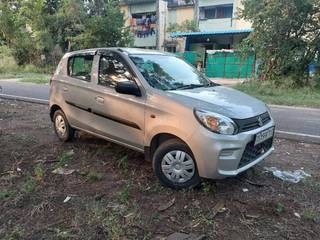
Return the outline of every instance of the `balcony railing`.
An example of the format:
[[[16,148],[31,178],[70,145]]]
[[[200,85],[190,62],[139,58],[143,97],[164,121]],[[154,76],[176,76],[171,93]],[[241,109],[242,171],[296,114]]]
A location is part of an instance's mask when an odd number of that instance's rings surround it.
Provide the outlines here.
[[[194,5],[194,1],[196,0],[169,0],[167,1],[168,3],[168,8],[182,7],[185,6],[192,6]]]
[[[139,4],[143,3],[156,2],[156,0],[121,0],[120,2],[128,5]]]

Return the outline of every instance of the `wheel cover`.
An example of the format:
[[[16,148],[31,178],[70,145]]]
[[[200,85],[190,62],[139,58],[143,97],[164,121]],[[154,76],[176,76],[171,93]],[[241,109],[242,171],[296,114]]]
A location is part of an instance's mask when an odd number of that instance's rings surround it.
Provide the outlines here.
[[[55,119],[55,127],[57,132],[60,137],[64,137],[66,133],[67,129],[66,128],[66,124],[64,119],[63,116],[59,115],[57,115]]]
[[[166,177],[169,180],[175,183],[184,183],[191,179],[194,176],[195,172],[195,165],[194,161],[191,156],[187,153],[183,151],[179,150],[175,150],[167,153],[163,158],[161,164],[161,168],[163,173]]]

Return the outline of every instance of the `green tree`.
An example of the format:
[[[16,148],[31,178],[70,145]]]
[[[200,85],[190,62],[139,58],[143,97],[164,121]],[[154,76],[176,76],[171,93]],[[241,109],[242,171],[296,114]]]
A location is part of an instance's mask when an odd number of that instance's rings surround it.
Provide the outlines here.
[[[169,32],[194,32],[199,31],[199,29],[195,20],[185,20],[180,24],[174,23],[170,23],[166,31]]]
[[[313,61],[320,52],[320,0],[243,0],[244,9],[240,11],[240,17],[252,22],[252,26],[254,30],[242,43],[241,48],[243,52],[247,52],[253,49],[256,53],[260,63],[261,79],[269,80],[278,82],[285,76],[289,76],[293,79],[295,84],[300,85],[304,83],[307,78],[306,70],[309,63]]]
[[[33,59],[35,55],[34,46],[34,42],[32,38],[32,34],[27,27],[24,16],[21,15],[21,1],[0,1],[0,38],[4,40],[2,41],[11,48],[13,54],[18,64],[30,63]]]
[[[132,41],[128,29],[124,27],[124,20],[117,0],[36,0],[30,1],[22,0],[0,1],[0,41],[11,48],[18,64],[32,63],[40,66],[48,64],[55,64],[64,52],[82,48],[112,46],[126,46]]]
[[[85,26],[85,30],[79,35],[75,38],[80,48],[104,47],[117,46],[126,46],[131,44],[132,40],[130,33],[130,29],[124,26],[124,18],[123,14],[120,10],[119,1],[115,0],[100,0],[96,1],[90,1],[86,6],[86,11],[89,15],[86,22]]]

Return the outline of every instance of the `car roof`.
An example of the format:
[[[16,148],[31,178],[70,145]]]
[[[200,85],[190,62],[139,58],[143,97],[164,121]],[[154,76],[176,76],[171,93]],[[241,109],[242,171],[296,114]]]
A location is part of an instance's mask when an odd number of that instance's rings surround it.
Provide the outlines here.
[[[124,53],[128,55],[135,54],[145,54],[164,55],[170,55],[170,53],[168,53],[160,51],[147,49],[133,48],[132,48],[112,47],[110,48],[98,48],[86,49],[69,52],[65,55],[70,56],[80,54],[94,54],[99,51],[112,50],[116,50]]]

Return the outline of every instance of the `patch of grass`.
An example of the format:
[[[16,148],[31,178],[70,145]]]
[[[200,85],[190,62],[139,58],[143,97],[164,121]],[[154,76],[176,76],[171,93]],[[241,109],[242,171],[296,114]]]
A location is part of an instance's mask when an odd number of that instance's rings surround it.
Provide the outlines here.
[[[278,202],[275,207],[275,212],[278,216],[279,215],[285,212],[285,207],[282,203]]]
[[[30,215],[31,213],[31,217],[32,216],[39,214],[40,214],[46,210],[50,205],[50,203],[46,200],[37,205],[35,205],[31,211]]]
[[[159,222],[163,220],[163,216],[157,211],[155,212],[151,215],[152,221],[154,221]]]
[[[25,230],[22,226],[18,225],[17,225],[10,231],[8,231],[8,232],[4,238],[5,239],[12,240],[16,240],[23,239],[24,236],[25,238]]]
[[[118,192],[118,196],[119,200],[121,203],[125,203],[128,202],[129,198],[130,183],[128,182],[126,182],[122,188],[120,192]]]
[[[35,142],[35,138],[32,136],[22,133],[18,133],[16,134],[11,134],[10,136],[21,143],[30,143]]]
[[[201,183],[202,187],[202,190],[206,193],[215,192],[215,185],[209,182],[210,181],[205,181],[205,180]]]
[[[320,214],[313,208],[307,208],[309,209],[305,209],[302,214],[302,217],[307,220],[316,222],[318,218],[319,219],[320,218]]]
[[[128,225],[122,221],[123,217],[127,213],[119,206],[115,203],[115,207],[110,207],[106,208],[106,203],[100,202],[99,203],[95,202],[96,203],[87,203],[86,208],[87,216],[86,214],[87,223],[91,225],[98,226],[100,230],[100,236],[103,239],[120,239],[125,233],[125,229]],[[79,218],[80,224],[84,218]],[[96,239],[94,236],[92,239]]]
[[[45,171],[43,163],[39,163],[35,166],[34,170],[34,174],[37,181],[43,181],[45,173]]]
[[[48,83],[50,78],[50,75],[46,73],[52,72],[52,66],[50,66],[42,68],[29,64],[22,66],[18,66],[13,56],[11,51],[7,46],[3,45],[4,46],[0,46],[0,80],[3,79],[18,78],[22,80],[23,82],[44,83]]]
[[[292,88],[277,86],[269,82],[259,82],[255,80],[248,82],[234,86],[235,89],[239,90],[259,99],[269,104],[273,104],[295,106],[320,107],[320,88],[302,87],[304,88]]]
[[[58,157],[58,161],[55,165],[55,168],[62,167],[66,165],[66,164],[72,160],[74,153],[73,149],[68,151],[60,153],[62,154]]]
[[[118,167],[124,171],[126,173],[128,170],[128,155],[124,155],[119,161],[118,163]]]
[[[112,212],[104,219],[103,224],[105,229],[107,229],[107,234],[109,239],[121,239],[121,235],[122,237],[124,234],[124,229],[120,221],[119,217],[117,213]]]
[[[303,179],[302,182],[304,186],[308,188],[312,191],[318,191],[316,192],[320,191],[320,182],[316,181],[312,180],[314,179],[307,178],[305,179]]]
[[[86,176],[88,180],[97,181],[101,181],[103,178],[103,174],[101,173],[99,173],[93,170],[90,170],[86,175]]]
[[[50,75],[46,74],[34,73],[30,73],[26,75],[23,75],[21,81],[22,82],[28,82],[40,84],[44,84],[49,83],[50,77]]]
[[[191,207],[189,208],[188,209],[188,213],[189,217],[193,219],[194,225],[203,225],[209,227],[207,226],[212,226],[212,225],[214,221],[213,216],[214,216],[210,210],[208,211],[203,210],[205,209]]]
[[[54,230],[56,238],[59,239],[70,239],[74,237],[70,232],[69,230],[62,230],[58,228],[55,228]]]
[[[33,177],[29,176],[28,176],[26,181],[24,183],[21,188],[21,191],[25,193],[30,193],[34,191],[37,185],[37,183],[35,179]]]
[[[0,190],[0,200],[1,200],[15,196],[16,192],[15,190],[9,190],[3,189],[5,190]]]

